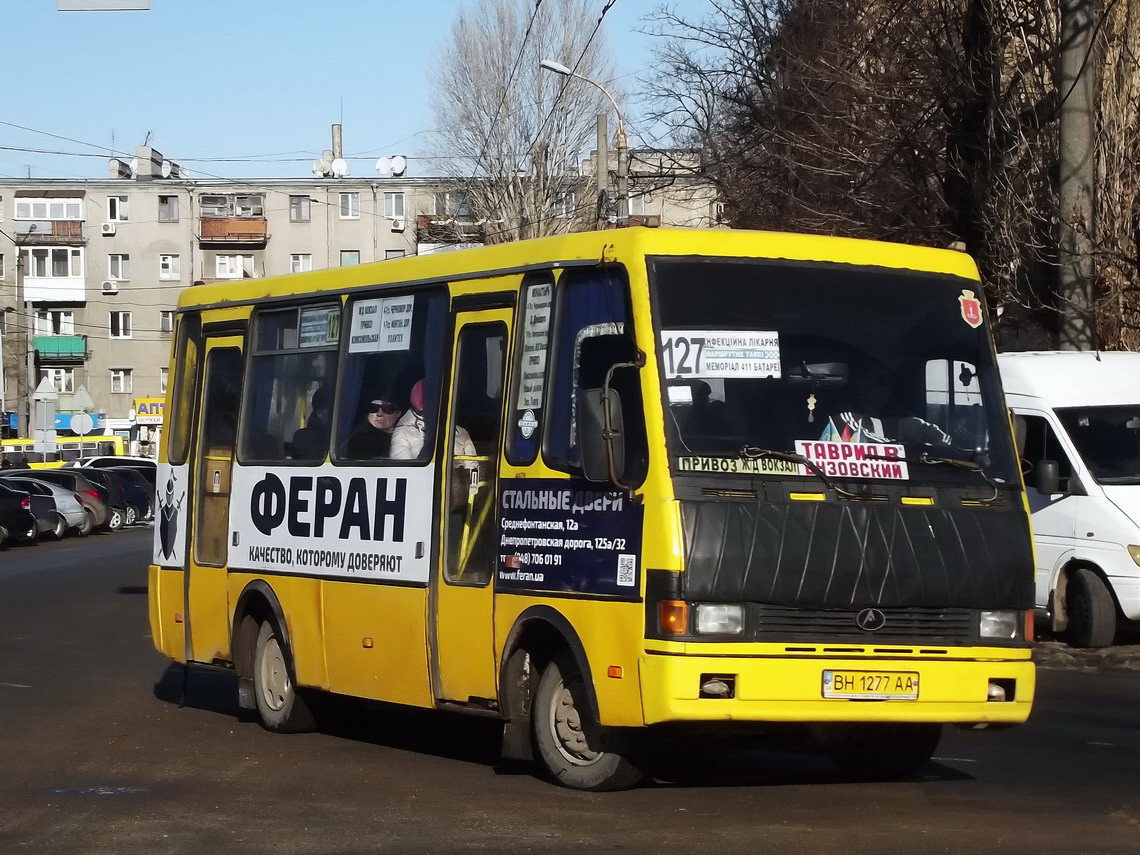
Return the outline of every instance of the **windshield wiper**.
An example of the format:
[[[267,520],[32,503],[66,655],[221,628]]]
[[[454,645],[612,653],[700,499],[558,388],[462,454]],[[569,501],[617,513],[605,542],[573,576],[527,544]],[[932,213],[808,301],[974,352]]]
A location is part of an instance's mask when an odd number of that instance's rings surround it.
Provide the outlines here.
[[[975,472],[983,478],[993,491],[993,495],[986,498],[980,498],[975,500],[986,505],[991,504],[999,498],[1000,488],[999,483],[989,476],[981,465],[975,462],[961,459],[940,457],[932,455],[923,450],[918,457],[918,462],[934,465],[943,464]]]
[[[864,497],[860,494],[848,491],[836,485],[829,479],[818,465],[800,453],[768,449],[746,445],[739,451],[739,456],[744,459],[775,459],[800,464],[824,483],[826,487],[845,497],[857,499]]]

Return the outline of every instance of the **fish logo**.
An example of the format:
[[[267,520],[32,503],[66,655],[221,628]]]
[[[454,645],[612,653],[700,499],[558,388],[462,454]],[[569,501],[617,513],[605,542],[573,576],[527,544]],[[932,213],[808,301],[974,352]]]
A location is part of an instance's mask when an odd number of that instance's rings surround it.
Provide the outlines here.
[[[185,490],[181,488],[176,495],[178,487],[175,474],[172,470],[169,475],[164,490],[159,493],[159,508],[160,512],[159,527],[159,535],[160,547],[163,557],[170,560],[176,551],[179,528],[179,513],[181,505],[185,497]]]

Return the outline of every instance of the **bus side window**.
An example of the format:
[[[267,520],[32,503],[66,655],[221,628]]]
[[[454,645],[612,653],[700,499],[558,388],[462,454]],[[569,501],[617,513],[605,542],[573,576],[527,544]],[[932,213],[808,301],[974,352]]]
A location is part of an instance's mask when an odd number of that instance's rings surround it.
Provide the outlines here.
[[[275,463],[289,461],[320,462],[327,456],[330,425],[321,425],[319,406],[322,395],[331,396],[336,384],[341,307],[337,304],[309,306],[259,312],[256,318],[244,412],[244,421],[239,458],[242,462]],[[314,411],[314,396],[319,408]]]
[[[638,349],[634,345],[627,279],[623,267],[612,265],[606,267],[567,271],[560,277],[556,292],[554,364],[549,376],[550,389],[544,448],[545,457],[552,467],[579,474],[581,466],[580,453],[576,446],[577,414],[580,398],[585,390],[601,388],[610,365],[635,361]],[[647,469],[648,456],[639,370],[624,367],[613,372],[611,383],[621,398],[624,422],[626,483],[640,483]]]
[[[513,373],[513,387],[509,397],[513,404],[509,411],[507,453],[510,464],[522,466],[534,463],[541,441],[544,411],[549,344],[550,321],[553,308],[553,277],[549,272],[526,277],[524,281],[521,311],[516,317],[515,367]]]
[[[348,303],[346,359],[341,374],[334,456],[340,462],[366,462],[392,459],[392,431],[398,430],[403,439],[398,450],[402,463],[430,460],[434,452],[442,360],[445,347],[446,295],[442,288],[412,294],[359,297]],[[369,413],[377,414],[382,406],[388,418],[369,418]]]
[[[172,412],[170,428],[167,432],[168,439],[167,454],[169,463],[177,465],[185,463],[188,457],[198,394],[197,388],[201,347],[201,316],[195,313],[182,316],[178,326],[176,362],[177,367],[172,394]]]

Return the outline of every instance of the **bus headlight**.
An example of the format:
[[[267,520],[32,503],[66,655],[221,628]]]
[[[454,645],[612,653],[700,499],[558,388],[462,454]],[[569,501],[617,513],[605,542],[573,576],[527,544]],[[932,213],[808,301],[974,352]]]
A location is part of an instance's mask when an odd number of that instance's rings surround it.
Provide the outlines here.
[[[744,626],[744,609],[742,604],[697,604],[696,609],[696,630],[698,634],[733,635],[742,633]]]
[[[1016,639],[1017,635],[1020,612],[1012,610],[1003,610],[1001,611],[981,611],[979,617],[979,636],[983,639]]]

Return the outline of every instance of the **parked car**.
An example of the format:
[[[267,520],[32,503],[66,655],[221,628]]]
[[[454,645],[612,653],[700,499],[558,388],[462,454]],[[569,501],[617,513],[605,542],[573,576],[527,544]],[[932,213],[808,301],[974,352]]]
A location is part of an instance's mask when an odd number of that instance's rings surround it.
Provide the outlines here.
[[[56,512],[61,516],[65,524],[65,530],[70,530],[82,536],[88,535],[95,525],[86,511],[79,496],[58,484],[32,478],[11,477],[2,482],[32,494],[33,490],[44,491],[53,498]]]
[[[56,484],[70,491],[77,496],[91,519],[92,527],[106,527],[111,519],[112,515],[111,509],[105,501],[97,486],[88,480],[81,471],[63,468],[51,469],[16,469],[0,470],[0,478],[33,478],[37,480]]]
[[[133,524],[138,516],[140,507],[145,511],[147,498],[131,484],[126,484],[108,469],[93,468],[84,470],[84,474],[97,488],[101,487],[106,489],[108,494],[107,500],[113,511],[118,511],[122,517],[120,524],[109,526],[114,530],[123,526]]]
[[[132,484],[140,490],[147,501],[136,521],[140,520],[147,521],[153,519],[155,502],[155,488],[153,483],[149,481],[139,469],[131,466],[124,466],[120,467],[108,467],[105,471],[111,472],[124,481]]]
[[[1119,619],[1140,620],[1140,352],[1069,352],[1002,353],[998,358],[1007,402],[1012,411],[1032,519],[1036,559],[1036,605],[1054,631],[1067,633],[1070,643],[1080,647],[1103,647],[1113,642]]]
[[[36,521],[31,509],[31,500],[28,494],[4,483],[0,483],[0,544],[9,539],[24,540],[33,540],[36,535]]]
[[[138,470],[153,486],[157,479],[157,466],[155,461],[151,458],[120,455],[105,455],[83,458],[69,462],[66,466],[85,469],[92,468],[117,468],[128,467]]]
[[[28,493],[30,501],[30,508],[36,521],[36,536],[41,537],[46,535],[59,540],[66,534],[68,527],[61,514],[57,510],[55,500],[50,490],[41,483],[25,479],[10,479],[4,483],[12,489]]]

